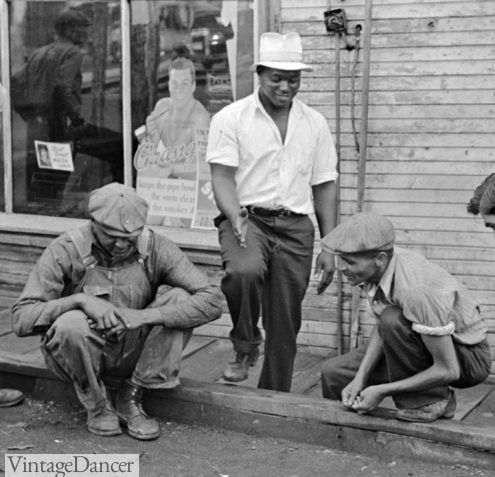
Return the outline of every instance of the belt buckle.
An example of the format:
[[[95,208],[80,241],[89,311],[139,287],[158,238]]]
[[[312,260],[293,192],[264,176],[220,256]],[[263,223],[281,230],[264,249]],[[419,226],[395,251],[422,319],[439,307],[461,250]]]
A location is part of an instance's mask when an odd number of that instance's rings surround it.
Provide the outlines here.
[[[290,211],[289,210],[285,208],[281,208],[280,210],[279,208],[279,212],[278,215],[281,216],[288,216],[290,215]]]

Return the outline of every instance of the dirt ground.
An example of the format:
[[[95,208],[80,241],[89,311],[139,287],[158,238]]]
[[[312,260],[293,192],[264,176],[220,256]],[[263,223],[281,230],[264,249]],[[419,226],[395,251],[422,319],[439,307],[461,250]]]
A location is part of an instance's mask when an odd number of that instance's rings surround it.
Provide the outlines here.
[[[398,460],[382,461],[363,456],[346,453],[322,447],[269,438],[263,438],[217,429],[166,422],[161,423],[163,434],[158,440],[149,442],[136,441],[124,434],[116,437],[105,438],[90,434],[85,427],[85,412],[73,404],[60,404],[29,400],[17,407],[0,409],[0,453],[41,454],[74,453],[84,454],[99,453],[123,454],[130,453],[140,453],[140,477],[335,477],[397,477],[495,477],[495,472],[461,465],[440,465],[433,463]],[[0,477],[4,471],[4,458],[0,462]]]

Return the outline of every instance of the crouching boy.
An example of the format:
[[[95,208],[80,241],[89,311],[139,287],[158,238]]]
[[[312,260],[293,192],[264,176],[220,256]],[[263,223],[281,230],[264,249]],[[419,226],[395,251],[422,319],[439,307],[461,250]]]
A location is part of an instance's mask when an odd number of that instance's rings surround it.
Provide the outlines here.
[[[465,388],[481,383],[489,374],[491,363],[490,350],[486,339],[487,327],[480,314],[479,306],[469,291],[448,272],[417,254],[406,250],[394,249],[395,233],[392,223],[385,217],[372,213],[359,213],[342,223],[323,239],[323,247],[336,254],[337,266],[351,285],[361,287],[367,297],[376,321],[368,343],[346,354],[327,361],[322,370],[322,391],[324,397],[336,400],[340,399],[347,408],[365,414],[376,408],[385,397],[391,396],[398,410],[395,417],[407,421],[430,422],[440,418],[452,418],[456,407],[455,393],[451,388]]]

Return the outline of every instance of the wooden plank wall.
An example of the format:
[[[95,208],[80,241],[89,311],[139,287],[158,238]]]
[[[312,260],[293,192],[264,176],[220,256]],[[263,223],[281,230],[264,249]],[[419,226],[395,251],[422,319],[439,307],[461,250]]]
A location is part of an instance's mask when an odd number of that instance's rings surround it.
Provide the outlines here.
[[[492,233],[485,229],[480,219],[468,215],[465,207],[474,189],[495,167],[495,3],[491,0],[373,0],[369,108],[369,127],[365,203],[365,210],[371,209],[390,217],[397,228],[399,245],[417,249],[461,279],[477,295],[490,328],[490,343],[495,346],[495,243]],[[322,20],[329,3],[322,0],[282,0],[282,31],[298,31],[303,37],[306,60],[314,66],[314,72],[305,74],[300,97],[325,115],[331,128],[335,132],[335,38],[327,34]],[[344,218],[356,211],[358,158],[351,127],[351,73],[356,51],[347,51],[342,43],[340,52],[341,64],[341,211]],[[304,328],[322,333],[313,342],[335,346],[334,297],[330,294],[318,307],[330,301],[330,312],[309,316]],[[351,33],[358,24],[365,28],[365,0],[332,0],[330,8],[345,8]],[[359,131],[363,50],[357,65],[355,117]],[[344,334],[349,336],[350,292],[345,287],[344,304]],[[361,333],[365,337],[373,323],[362,302]]]

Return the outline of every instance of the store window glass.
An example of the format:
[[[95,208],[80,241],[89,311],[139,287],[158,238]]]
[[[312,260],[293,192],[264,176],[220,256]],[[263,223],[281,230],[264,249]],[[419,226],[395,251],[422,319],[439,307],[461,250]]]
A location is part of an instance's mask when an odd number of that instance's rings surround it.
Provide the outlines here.
[[[12,120],[13,202],[14,212],[55,216],[80,217],[85,216],[87,192],[112,181],[123,181],[123,153],[122,120],[120,1],[37,1],[18,0],[9,3]]]
[[[131,1],[131,37],[132,125],[135,132],[134,155],[134,167],[137,191],[150,202],[149,222],[153,224],[182,227],[213,228],[213,217],[218,214],[213,199],[209,169],[205,163],[205,155],[210,117],[226,105],[253,92],[253,75],[249,68],[253,62],[253,1]]]

